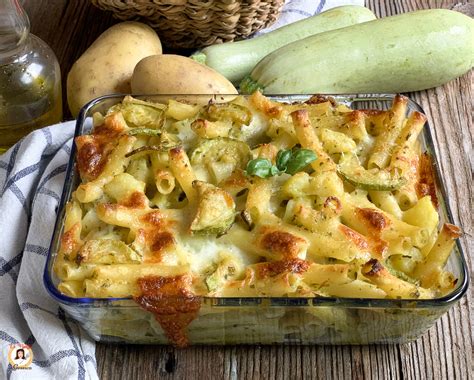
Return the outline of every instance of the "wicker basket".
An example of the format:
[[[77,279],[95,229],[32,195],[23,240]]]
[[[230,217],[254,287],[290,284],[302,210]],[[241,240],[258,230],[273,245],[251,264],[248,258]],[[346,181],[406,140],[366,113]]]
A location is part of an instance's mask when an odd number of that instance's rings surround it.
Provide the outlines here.
[[[111,10],[117,18],[124,20],[131,19],[144,21],[153,27],[158,33],[164,45],[174,48],[198,48],[222,42],[226,42],[244,38],[271,24],[278,18],[285,0],[148,0],[90,0],[94,5],[104,10]]]

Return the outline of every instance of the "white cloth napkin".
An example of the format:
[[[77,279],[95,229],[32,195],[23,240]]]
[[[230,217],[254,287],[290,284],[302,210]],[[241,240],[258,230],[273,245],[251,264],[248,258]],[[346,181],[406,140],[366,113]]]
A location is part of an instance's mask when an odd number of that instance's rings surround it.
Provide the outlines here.
[[[95,357],[95,344],[74,320],[70,319],[48,294],[43,284],[43,272],[65,177],[74,131],[74,121],[56,125],[33,132],[0,157],[0,378],[11,379],[98,379]],[[268,31],[336,6],[347,4],[363,5],[363,1],[349,0],[291,0],[286,3],[280,18]],[[21,342],[30,346],[34,355],[30,369],[14,369],[8,360],[10,345]]]
[[[332,8],[345,5],[355,5],[364,6],[364,0],[286,0],[284,7],[277,21],[273,25],[254,34],[253,36],[257,36],[268,32],[288,24],[317,14]]]
[[[54,226],[57,208],[60,199],[70,152],[75,122],[73,121],[38,130],[29,135],[0,157],[0,348],[0,378],[13,379],[97,379],[94,342],[81,330],[76,322],[65,315],[58,305],[47,293],[43,283],[43,272]],[[8,360],[10,344],[23,343],[29,345],[33,352],[33,362],[30,369],[14,369]]]

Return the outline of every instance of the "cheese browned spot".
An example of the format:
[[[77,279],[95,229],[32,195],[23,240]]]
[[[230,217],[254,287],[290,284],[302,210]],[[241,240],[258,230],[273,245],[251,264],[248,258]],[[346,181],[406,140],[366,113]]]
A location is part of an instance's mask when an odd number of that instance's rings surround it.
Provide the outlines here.
[[[388,111],[380,110],[365,109],[361,109],[357,110],[364,115],[367,132],[374,135],[378,135],[382,130],[383,122],[386,116],[387,112]]]
[[[174,237],[172,233],[168,231],[153,231],[153,230],[149,232],[149,236],[150,236],[147,240],[151,250],[155,256],[167,250],[175,245],[175,241]],[[149,261],[151,260],[146,260]]]
[[[278,118],[283,111],[283,107],[278,103],[272,101],[265,97],[258,91],[251,96],[250,101],[254,104],[256,108],[263,112],[268,118]]]
[[[266,115],[270,117],[276,117],[280,116],[280,115],[282,111],[281,107],[274,106],[276,107],[271,107],[265,110]]]
[[[299,274],[303,273],[307,271],[310,265],[308,261],[296,258],[274,261],[262,263],[258,265],[258,271],[257,276],[261,279],[268,277],[272,277],[284,273],[292,273]]]
[[[141,216],[140,221],[145,225],[137,232],[136,241],[137,243],[146,247],[145,262],[152,262],[157,263],[162,261],[163,255],[173,249],[176,245],[176,241],[174,236],[170,229],[175,223],[175,222],[163,215],[160,211],[156,210],[147,213]]]
[[[169,154],[175,156],[179,156],[183,151],[184,153],[184,148],[182,146],[179,146],[172,148],[169,150]]]
[[[219,185],[219,187],[223,188],[224,190],[229,189],[240,189],[245,188],[249,186],[249,179],[241,169],[236,169],[230,176],[222,181]]]
[[[106,162],[107,152],[112,149],[106,149],[106,142],[94,135],[85,135],[76,137],[75,141],[78,150],[77,155],[77,167],[82,178],[90,181],[96,178],[101,173]]]
[[[379,259],[383,259],[384,257],[387,252],[389,246],[388,242],[382,239],[378,239],[374,238],[369,240],[369,245],[371,253]]]
[[[454,225],[449,223],[445,223],[442,228],[442,229],[441,233],[446,235],[453,239],[456,239],[460,237],[462,233],[460,228]]]
[[[339,215],[342,211],[342,206],[341,202],[338,197],[334,196],[330,196],[325,199],[323,206],[326,208],[333,210],[335,214]]]
[[[79,136],[74,139],[77,147],[77,166],[81,177],[89,181],[97,178],[102,171],[107,161],[108,157],[114,146],[114,142],[119,135],[124,131],[123,119],[121,120],[117,115],[111,115],[105,119],[104,123],[95,127],[93,134]]]
[[[356,124],[363,121],[365,117],[364,112],[363,112],[360,110],[356,110],[349,112],[345,115],[347,118],[347,122],[351,124]]]
[[[312,96],[311,97],[311,98],[304,103],[310,105],[311,105],[323,103],[330,102],[333,107],[337,107],[337,103],[333,97],[328,97],[323,95],[317,94]]]
[[[78,231],[81,227],[80,223],[75,223],[68,231],[64,232],[61,238],[61,249],[65,255],[68,255],[70,259],[74,259],[70,255],[74,253],[79,249],[80,241],[77,241],[75,237],[77,235]]]
[[[155,226],[160,227],[165,226],[170,221],[167,221],[165,215],[164,217],[160,211],[152,211],[142,216],[141,219],[143,222],[151,224]]]
[[[262,227],[261,233],[257,239],[257,245],[262,249],[272,253],[279,254],[286,258],[292,258],[297,257],[301,250],[307,246],[308,242],[303,238],[284,231],[277,230],[273,230],[267,227]]]
[[[436,193],[436,186],[434,172],[430,155],[426,152],[419,156],[418,168],[417,177],[418,175],[418,180],[415,187],[417,195],[419,199],[427,195],[431,196],[430,197],[434,207],[438,209],[438,201]]]
[[[362,267],[362,271],[363,275],[368,277],[381,276],[386,272],[386,270],[380,262],[376,259],[372,259],[365,263]]]
[[[102,124],[94,126],[93,134],[98,135],[102,135],[107,137],[110,139],[115,138],[125,131],[127,125],[123,116],[121,112],[113,112],[105,117],[104,121]]]
[[[140,291],[140,295],[133,298],[144,309],[154,314],[155,318],[159,323],[170,342],[177,347],[186,347],[189,343],[186,330],[188,325],[197,317],[201,304],[201,298],[195,295],[189,290],[192,282],[190,275],[186,274],[172,277],[148,276],[138,279],[138,284]]]
[[[424,124],[427,120],[427,116],[417,111],[414,111],[411,116],[411,118],[416,122],[414,123],[419,123]]]
[[[146,195],[142,192],[136,191],[131,194],[127,198],[120,202],[121,205],[126,207],[129,208],[145,208],[147,205],[147,199]]]
[[[376,258],[382,259],[384,254],[388,248],[388,242],[381,238],[383,231],[392,223],[383,213],[371,208],[356,208],[355,213],[358,219],[361,223],[361,227],[364,229],[363,233],[367,236],[367,240],[369,244],[370,251],[378,257]]]
[[[374,209],[370,208],[356,208],[355,211],[357,217],[364,225],[368,230],[368,234],[376,234],[379,236],[382,231],[390,224],[390,219],[386,218],[384,214]]]
[[[228,208],[230,208],[234,207],[234,202],[232,196],[226,192],[224,192],[223,195],[225,201]]]
[[[312,128],[309,118],[308,113],[308,111],[304,109],[300,109],[295,111],[294,111],[290,114],[292,117],[294,123],[298,123],[302,125],[305,128]]]
[[[369,246],[368,242],[365,237],[354,230],[342,224],[340,225],[339,226],[339,231],[350,241],[358,248],[361,250],[368,250]]]

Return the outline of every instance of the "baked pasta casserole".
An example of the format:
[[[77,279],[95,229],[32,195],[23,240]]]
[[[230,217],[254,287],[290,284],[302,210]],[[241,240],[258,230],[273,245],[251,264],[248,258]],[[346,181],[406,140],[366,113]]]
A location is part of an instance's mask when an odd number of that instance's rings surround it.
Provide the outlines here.
[[[327,297],[424,299],[440,297],[454,289],[457,279],[443,268],[461,231],[455,225],[440,223],[434,176],[430,155],[421,151],[418,138],[427,118],[417,111],[406,116],[408,98],[396,96],[390,110],[353,110],[329,97],[314,96],[304,103],[287,104],[274,101],[257,92],[249,97],[237,97],[229,102],[198,105],[172,100],[165,104],[147,102],[128,97],[103,114],[95,113],[92,133],[76,137],[77,158],[76,165],[81,181],[67,205],[60,247],[54,265],[61,293],[72,297],[113,298],[132,297],[144,308],[153,312],[170,339],[177,345],[184,345],[186,338],[173,324],[187,326],[199,312],[199,297]]]

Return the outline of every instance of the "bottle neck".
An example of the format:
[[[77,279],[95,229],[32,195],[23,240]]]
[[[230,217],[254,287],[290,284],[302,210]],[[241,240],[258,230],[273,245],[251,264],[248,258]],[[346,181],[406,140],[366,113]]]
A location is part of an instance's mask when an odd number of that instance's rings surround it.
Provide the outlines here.
[[[28,17],[18,0],[0,0],[0,61],[5,59],[10,56],[17,54],[21,51],[28,37],[30,26]]]

